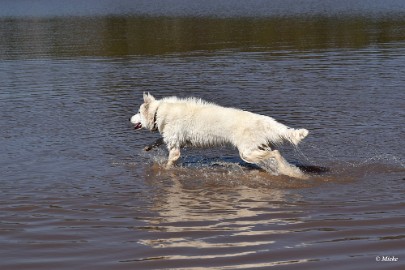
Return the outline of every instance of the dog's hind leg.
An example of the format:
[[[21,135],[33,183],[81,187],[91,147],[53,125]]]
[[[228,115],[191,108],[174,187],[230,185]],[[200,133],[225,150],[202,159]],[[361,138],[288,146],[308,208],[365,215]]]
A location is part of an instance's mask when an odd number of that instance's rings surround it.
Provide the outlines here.
[[[166,169],[167,169],[171,168],[174,164],[180,157],[180,148],[174,147],[169,149],[169,154],[168,161],[166,165]]]
[[[277,150],[272,150],[274,151],[270,151],[270,156],[274,158],[276,160],[277,164],[277,168],[279,173],[285,175],[292,177],[303,179],[307,179],[308,177],[307,175],[302,172],[299,168],[291,164],[281,156],[280,152]],[[261,163],[265,163],[266,165],[267,160],[262,160]]]
[[[277,160],[272,156],[271,151],[267,151],[263,149],[256,149],[254,150],[244,150],[239,152],[241,159],[248,163],[256,164],[257,165],[268,172],[274,175],[278,175],[279,173],[278,169]]]
[[[256,164],[268,172],[274,175],[283,174],[292,177],[304,179],[308,177],[300,170],[300,169],[289,163],[283,158],[278,150],[269,151],[267,150],[256,149],[254,150],[240,152],[240,155],[243,160],[247,162]]]

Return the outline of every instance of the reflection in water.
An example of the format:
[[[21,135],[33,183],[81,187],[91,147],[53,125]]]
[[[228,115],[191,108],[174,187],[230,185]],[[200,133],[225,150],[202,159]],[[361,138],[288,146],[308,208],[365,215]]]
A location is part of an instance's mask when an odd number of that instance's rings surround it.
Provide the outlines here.
[[[227,187],[215,182],[213,175],[220,173],[221,169],[211,169],[207,176],[201,173],[199,178],[191,177],[193,168],[178,168],[168,171],[155,165],[147,172],[146,179],[151,186],[159,187],[160,191],[156,194],[153,210],[159,213],[159,217],[148,220],[149,226],[143,228],[153,233],[150,239],[141,239],[138,243],[162,250],[162,254],[169,253],[161,259],[170,260],[195,260],[250,256],[270,250],[281,235],[292,232],[281,228],[287,225],[299,224],[301,212],[288,209],[294,206],[293,200],[299,200],[300,197],[286,198],[289,194],[288,190],[276,189],[265,189],[264,192],[244,186]],[[199,255],[181,255],[176,253],[184,248],[199,250]],[[278,262],[249,264],[249,267],[258,267],[299,262]],[[229,174],[236,174],[235,179],[246,177],[239,170],[230,172],[228,167],[228,177],[221,181],[228,181],[232,179]],[[194,237],[186,237],[189,233]],[[143,258],[139,260],[148,260],[148,258]],[[255,241],[250,240],[253,236]]]
[[[0,45],[1,49],[0,57],[7,58],[94,56],[100,57],[138,55],[154,55],[191,52],[235,49],[245,51],[273,51],[280,55],[285,51],[325,50],[331,48],[364,48],[372,44],[385,44],[404,41],[405,37],[402,30],[405,26],[405,20],[401,17],[376,19],[372,18],[347,17],[316,17],[309,19],[305,17],[284,17],[255,19],[243,18],[198,18],[168,17],[151,18],[145,17],[95,17],[71,18],[48,18],[18,20],[14,19],[0,20]]]
[[[267,190],[266,199],[260,200],[260,195],[264,196],[259,190],[247,188],[236,189],[230,195],[229,193],[214,192],[208,187],[199,189],[195,191],[186,190],[182,183],[184,181],[192,181],[197,182],[204,181],[215,181],[215,172],[211,172],[207,175],[201,174],[200,177],[205,179],[200,180],[196,179],[190,179],[189,172],[185,171],[193,169],[185,169],[182,175],[177,172],[167,172],[162,169],[158,169],[160,175],[151,174],[147,176],[153,182],[162,177],[164,178],[170,176],[173,184],[163,190],[168,194],[161,194],[165,199],[163,202],[159,200],[160,204],[157,207],[164,222],[189,221],[208,221],[212,220],[216,221],[225,219],[231,219],[235,217],[253,217],[263,213],[257,210],[264,206],[268,207],[271,202],[284,202],[284,192],[281,190]],[[257,211],[251,211],[252,202],[255,202],[254,207]],[[238,203],[238,208],[234,208],[235,198]],[[204,216],[205,210],[210,210],[209,215]],[[239,174],[236,178],[241,179],[244,174]],[[196,200],[196,194],[202,201]],[[230,177],[222,179],[226,182]],[[271,206],[277,208],[277,203]],[[181,168],[175,170],[180,172]],[[243,203],[246,201],[248,207]],[[196,182],[191,185],[198,185]],[[270,196],[271,201],[267,200]],[[209,185],[209,182],[204,185]]]
[[[402,258],[404,243],[404,125],[405,5],[403,0],[281,1],[244,0],[199,1],[167,0],[145,1],[76,0],[68,1],[39,0],[35,1],[2,1],[0,11],[0,176],[0,267],[6,269],[240,269],[282,266],[287,269],[296,269],[298,264],[308,269],[380,269],[383,265],[375,262],[376,256],[388,254],[398,257],[400,261],[386,267],[405,269]],[[303,181],[286,177],[275,177],[242,163],[234,149],[185,150],[179,167],[166,171],[159,167],[163,155],[154,152],[148,157],[140,150],[157,137],[154,133],[132,131],[127,120],[138,107],[143,91],[151,91],[158,97],[171,95],[200,97],[214,102],[271,116],[291,126],[302,126],[310,129],[310,137],[297,149],[280,149],[289,161],[304,166],[314,174],[311,179]]]
[[[181,265],[183,261],[192,261],[191,266],[209,258],[211,262],[227,258],[235,260],[230,269],[265,267],[316,262],[320,260],[316,253],[320,244],[331,243],[336,244],[356,241],[362,245],[373,239],[372,233],[362,233],[364,227],[373,226],[380,226],[380,221],[374,217],[374,213],[384,213],[387,206],[379,205],[367,217],[357,200],[333,205],[323,204],[326,199],[323,194],[311,195],[317,197],[314,202],[307,199],[317,185],[316,181],[300,181],[306,184],[300,183],[294,179],[284,178],[282,182],[291,182],[280,189],[281,183],[277,183],[277,177],[270,176],[257,170],[223,162],[222,167],[203,164],[190,166],[186,160],[183,167],[166,170],[159,163],[151,165],[145,172],[146,182],[156,189],[151,210],[159,215],[145,220],[149,225],[140,228],[148,233],[137,242],[157,251],[151,254],[165,254],[160,257],[139,257],[126,262],[140,262],[154,260],[172,262],[174,267],[182,269]],[[404,168],[359,164],[354,167],[343,165],[344,170],[335,175],[318,176],[319,181],[344,182],[351,177],[362,178],[374,170],[376,174],[387,173],[403,173]],[[311,188],[306,198],[294,190],[304,185]],[[394,200],[391,209],[398,209],[399,205]],[[349,189],[354,189],[352,180],[347,184]],[[346,228],[355,228],[355,232],[349,234]],[[248,186],[253,181],[254,188]],[[352,252],[359,247],[353,246]],[[392,221],[398,225],[398,219]],[[318,240],[326,238],[326,242]],[[375,204],[381,203],[376,199]],[[375,248],[369,247],[370,252]],[[220,268],[227,269],[227,265]],[[186,269],[200,269],[191,267]],[[291,260],[291,256],[297,259]]]

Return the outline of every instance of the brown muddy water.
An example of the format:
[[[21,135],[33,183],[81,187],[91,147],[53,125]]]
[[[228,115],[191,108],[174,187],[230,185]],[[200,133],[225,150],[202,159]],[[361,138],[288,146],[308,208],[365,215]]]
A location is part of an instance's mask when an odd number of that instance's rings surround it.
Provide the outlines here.
[[[0,269],[354,269],[405,269],[405,139],[405,1],[180,1],[102,1],[2,1],[0,11],[0,186]],[[141,150],[159,136],[145,131],[134,132],[127,119],[138,110],[144,90],[158,97],[173,95],[202,97],[207,100],[271,116],[290,126],[307,128],[311,133],[297,150],[285,145],[281,151],[289,161],[312,172],[309,181],[269,175],[240,161],[236,149],[185,149],[178,167],[171,170],[161,169],[168,152],[163,148],[146,153]]]

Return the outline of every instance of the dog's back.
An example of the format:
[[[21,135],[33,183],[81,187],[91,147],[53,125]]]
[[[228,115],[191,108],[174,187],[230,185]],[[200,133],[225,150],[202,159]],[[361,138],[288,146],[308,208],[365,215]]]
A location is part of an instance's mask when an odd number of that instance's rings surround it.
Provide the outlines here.
[[[278,144],[288,141],[296,145],[309,133],[306,129],[297,130],[289,128],[270,117],[249,112],[238,109],[224,107],[197,99],[189,99],[165,98],[160,101],[159,109],[157,113],[157,119],[158,125],[162,127],[161,131],[164,135],[166,141],[175,141],[181,147],[188,144],[205,147],[218,145],[231,144],[237,147],[243,144],[255,145]]]

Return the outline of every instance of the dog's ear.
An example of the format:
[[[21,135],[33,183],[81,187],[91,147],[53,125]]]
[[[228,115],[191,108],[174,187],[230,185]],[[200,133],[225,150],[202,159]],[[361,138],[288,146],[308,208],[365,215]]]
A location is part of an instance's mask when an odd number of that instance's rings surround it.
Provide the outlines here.
[[[148,104],[154,101],[155,101],[155,99],[149,92],[147,93],[144,92],[143,95],[144,103]]]

